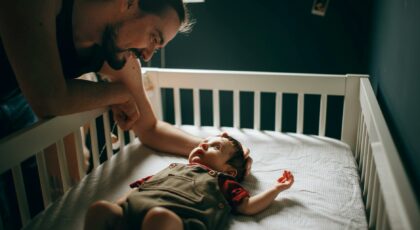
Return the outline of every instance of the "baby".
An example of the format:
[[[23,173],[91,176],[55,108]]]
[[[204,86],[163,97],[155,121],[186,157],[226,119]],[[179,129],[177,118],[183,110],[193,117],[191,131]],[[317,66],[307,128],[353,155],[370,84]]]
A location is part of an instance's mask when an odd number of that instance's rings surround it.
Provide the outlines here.
[[[85,229],[196,229],[220,229],[226,226],[230,212],[251,215],[257,214],[269,206],[279,193],[291,187],[294,181],[293,175],[288,171],[284,171],[283,176],[269,189],[252,197],[239,183],[243,179],[246,169],[244,155],[241,144],[224,132],[222,135],[207,138],[189,153],[189,164],[183,164],[173,163],[155,175],[138,180],[129,186],[135,189],[115,203],[104,201],[99,201],[90,206],[86,216]]]

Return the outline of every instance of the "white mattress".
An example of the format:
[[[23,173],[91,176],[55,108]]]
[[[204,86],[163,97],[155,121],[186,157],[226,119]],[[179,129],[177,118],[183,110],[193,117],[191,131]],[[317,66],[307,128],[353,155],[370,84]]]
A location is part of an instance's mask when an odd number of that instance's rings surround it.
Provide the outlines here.
[[[323,137],[293,134],[283,134],[269,131],[263,132],[252,130],[242,130],[225,128],[224,130],[250,148],[252,157],[254,161],[251,174],[242,184],[250,191],[251,195],[262,191],[273,184],[285,168],[291,170],[295,178],[295,183],[290,189],[279,194],[275,201],[268,209],[257,215],[251,217],[245,216],[233,216],[230,225],[230,229],[342,229],[367,229],[367,225],[355,161],[347,145],[339,141]],[[156,173],[171,162],[186,162],[186,159],[156,152],[145,147],[137,141],[125,147],[125,154],[118,154],[82,180],[80,184],[73,188],[58,201],[50,206],[27,226],[28,229],[82,229],[87,206],[98,199],[115,200],[130,190],[128,184],[139,178]],[[183,126],[184,130],[193,134],[204,137],[217,134],[222,131],[208,127],[199,129],[193,126]]]

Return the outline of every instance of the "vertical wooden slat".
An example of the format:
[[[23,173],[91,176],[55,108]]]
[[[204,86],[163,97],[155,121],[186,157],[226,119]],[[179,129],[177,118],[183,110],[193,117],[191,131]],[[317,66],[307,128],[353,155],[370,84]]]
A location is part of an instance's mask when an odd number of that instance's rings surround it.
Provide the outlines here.
[[[103,120],[104,130],[105,142],[105,146],[107,154],[107,158],[108,160],[111,159],[112,155],[113,155],[111,133],[110,122],[109,113],[107,110],[103,115]],[[102,150],[101,148],[101,153],[99,154],[102,154]]]
[[[70,181],[70,177],[67,163],[67,159],[65,153],[65,149],[63,139],[61,139],[56,143],[57,147],[57,153],[60,171],[61,178],[63,186],[63,191],[65,192],[69,189],[71,185]]]
[[[234,118],[234,128],[240,128],[240,101],[239,90],[234,90],[233,93],[233,104],[234,110],[233,108]]]
[[[369,229],[371,229],[375,226],[376,222],[377,215],[378,209],[378,201],[380,194],[380,188],[379,179],[377,174],[375,174],[374,184],[373,188],[372,197],[372,201],[370,213],[369,218]]]
[[[93,168],[95,168],[99,166],[99,154],[98,145],[97,132],[96,121],[94,118],[90,123],[90,130],[91,146],[93,162]]]
[[[51,197],[51,193],[50,184],[48,183],[49,179],[45,160],[44,153],[43,151],[36,153],[36,159],[38,168],[38,172],[39,176],[41,189],[44,207],[45,208],[50,204],[52,200]]]
[[[378,202],[378,207],[376,221],[376,228],[377,230],[381,230],[383,229],[382,222],[383,224],[384,212],[384,203],[382,195],[382,193],[379,193]]]
[[[27,199],[26,192],[24,184],[24,181],[20,165],[19,165],[12,168],[13,179],[17,198],[18,202],[19,211],[21,216],[22,225],[25,226],[30,220],[30,214]]]
[[[365,125],[363,130],[362,137],[362,143],[360,151],[359,160],[358,158],[359,166],[358,164],[359,172],[363,171],[362,170],[362,167],[364,155],[365,152],[364,152],[367,140],[367,133]],[[362,180],[362,177],[361,178]]]
[[[261,94],[260,91],[255,91],[254,94],[254,129],[256,130],[260,130],[260,123],[261,111],[260,107],[261,102],[260,95]]]
[[[354,156],[357,161],[357,157],[359,154],[361,142],[362,137],[361,139],[361,137],[363,122],[363,115],[361,112],[360,114],[358,126],[357,135],[356,148],[354,152]]]
[[[301,134],[302,132],[303,134],[303,128],[304,110],[304,95],[303,93],[299,93],[298,96],[298,103],[297,120],[297,133]]]
[[[368,184],[367,192],[366,205],[366,209],[369,210],[372,208],[372,201],[374,186],[377,175],[376,174],[376,167],[375,163],[373,159],[373,153],[372,155],[371,164],[370,169],[371,167],[370,174]]]
[[[83,127],[79,127],[81,128],[76,129],[73,134],[74,135],[76,148],[78,170],[80,178],[81,179],[84,177],[86,168],[85,170],[84,166],[85,162],[84,145],[84,134]]]
[[[367,157],[369,152],[370,146],[370,140],[369,135],[366,135],[366,139],[365,144],[363,150],[364,153],[363,158],[362,166],[361,171],[361,179],[364,184],[366,180],[366,173]]]
[[[200,107],[200,90],[196,88],[194,89],[193,90],[193,94],[194,112],[194,126],[196,127],[200,127],[201,125]]]
[[[129,129],[129,133],[130,143],[134,141],[136,137],[134,131],[130,130]]]
[[[346,75],[345,94],[344,96],[342,125],[341,140],[349,145],[352,151],[356,150],[355,149],[356,135],[357,124],[358,120],[358,116],[353,115],[355,114],[359,114],[361,107],[360,108],[359,94],[360,80],[361,76],[351,75]]]
[[[125,142],[125,137],[124,132],[119,126],[118,129],[118,139],[120,146],[120,150],[118,151],[122,154],[124,153],[125,149],[124,150]]]
[[[277,132],[281,132],[282,128],[282,92],[276,92],[275,109],[275,131]]]
[[[327,95],[325,94],[321,94],[320,103],[320,107],[319,124],[319,132],[318,132],[320,136],[325,136],[326,119],[327,103]]]
[[[370,168],[372,159],[372,150],[369,144],[366,155],[366,161],[364,167],[365,175],[365,179],[364,181],[362,194],[365,198],[366,197],[368,185],[369,185]]]
[[[213,119],[214,123],[213,123],[215,128],[220,128],[220,103],[219,94],[219,90],[215,89],[214,88],[212,92],[213,100]]]
[[[175,88],[173,89],[174,93],[173,98],[174,96],[174,101],[175,119],[175,125],[179,127],[180,125],[181,127],[181,115],[180,94],[180,90],[179,88]]]

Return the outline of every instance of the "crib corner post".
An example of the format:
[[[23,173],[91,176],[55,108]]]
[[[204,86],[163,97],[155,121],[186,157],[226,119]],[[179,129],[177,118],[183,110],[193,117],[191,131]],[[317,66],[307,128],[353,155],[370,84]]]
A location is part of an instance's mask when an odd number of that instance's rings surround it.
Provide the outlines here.
[[[349,145],[352,151],[355,150],[357,134],[357,127],[360,110],[359,92],[360,84],[360,78],[363,76],[355,75],[346,75],[346,79],[344,99],[343,112],[342,128],[341,135],[341,140]]]

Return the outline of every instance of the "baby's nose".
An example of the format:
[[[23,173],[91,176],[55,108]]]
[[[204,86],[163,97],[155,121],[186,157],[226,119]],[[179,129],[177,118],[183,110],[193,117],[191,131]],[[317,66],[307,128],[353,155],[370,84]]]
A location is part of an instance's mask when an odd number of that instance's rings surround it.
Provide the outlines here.
[[[208,148],[208,144],[206,143],[201,143],[200,146],[202,148],[205,150],[209,149]]]

